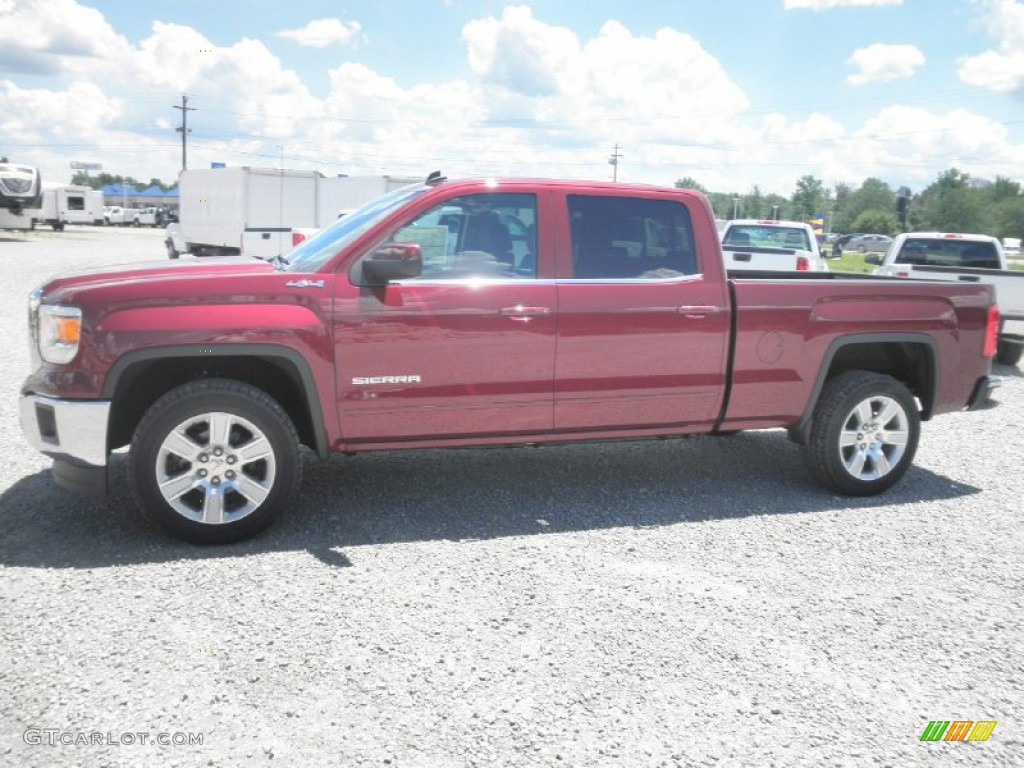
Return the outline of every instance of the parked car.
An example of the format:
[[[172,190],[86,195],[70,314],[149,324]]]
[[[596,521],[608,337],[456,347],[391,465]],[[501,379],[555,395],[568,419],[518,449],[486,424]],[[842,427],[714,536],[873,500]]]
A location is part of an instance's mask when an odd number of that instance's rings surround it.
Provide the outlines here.
[[[887,251],[893,242],[892,238],[887,236],[875,234],[862,234],[848,240],[844,247],[845,250],[855,251],[861,254],[871,252],[883,253]]]

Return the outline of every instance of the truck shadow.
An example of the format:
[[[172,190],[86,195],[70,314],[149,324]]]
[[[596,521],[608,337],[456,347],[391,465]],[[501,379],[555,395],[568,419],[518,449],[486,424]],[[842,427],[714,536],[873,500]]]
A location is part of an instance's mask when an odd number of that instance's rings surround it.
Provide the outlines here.
[[[103,501],[87,500],[56,488],[47,470],[22,478],[0,495],[0,520],[4,533],[0,546],[0,565],[48,568],[93,568],[132,564],[247,556],[280,551],[306,551],[329,566],[346,567],[360,546],[442,540],[465,541],[628,527],[653,527],[755,516],[842,511],[853,515],[862,509],[958,498],[979,493],[980,489],[914,466],[898,486],[880,497],[854,498],[836,496],[815,485],[802,465],[800,450],[779,431],[746,433],[730,437],[572,445],[540,448],[476,449],[375,453],[319,461],[310,454],[304,460],[305,481],[293,507],[276,525],[259,537],[236,545],[202,548],[171,539],[138,515],[127,489],[124,458],[116,455],[110,472],[114,493]]]

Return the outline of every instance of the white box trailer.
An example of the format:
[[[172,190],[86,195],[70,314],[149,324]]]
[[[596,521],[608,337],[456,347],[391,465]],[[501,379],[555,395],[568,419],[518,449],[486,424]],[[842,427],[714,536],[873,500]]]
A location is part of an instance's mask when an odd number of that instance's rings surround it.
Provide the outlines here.
[[[318,172],[281,169],[235,167],[231,168],[185,170],[179,174],[179,222],[168,226],[166,242],[169,256],[174,258],[180,253],[190,252],[196,255],[236,255],[241,253],[243,234],[248,231],[281,232],[300,226],[315,226],[317,190],[318,182],[322,177]]]
[[[325,227],[338,218],[339,214],[353,210],[375,198],[407,185],[422,182],[423,178],[398,177],[386,175],[376,176],[345,176],[322,179],[319,188],[317,207],[317,227]]]
[[[26,209],[25,213],[32,219],[32,226],[39,224],[47,224],[55,230],[63,230],[66,224],[102,224],[104,220],[103,193],[85,186],[71,185],[56,185],[50,186],[44,184],[40,206],[38,208]]]

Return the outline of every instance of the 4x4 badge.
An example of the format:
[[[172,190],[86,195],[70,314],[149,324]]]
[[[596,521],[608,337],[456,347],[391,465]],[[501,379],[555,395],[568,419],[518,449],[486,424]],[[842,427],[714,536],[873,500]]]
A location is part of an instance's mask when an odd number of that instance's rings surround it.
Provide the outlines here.
[[[286,287],[294,287],[301,288],[310,287],[323,288],[325,284],[324,279],[318,280],[300,279],[302,280],[294,280],[286,283]]]

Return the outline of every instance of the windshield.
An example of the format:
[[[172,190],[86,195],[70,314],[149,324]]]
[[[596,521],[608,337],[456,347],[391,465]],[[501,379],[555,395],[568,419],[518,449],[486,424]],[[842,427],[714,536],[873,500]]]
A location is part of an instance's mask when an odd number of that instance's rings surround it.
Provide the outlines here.
[[[300,245],[285,256],[285,269],[290,272],[310,273],[315,272],[351,243],[401,206],[425,193],[430,188],[422,183],[404,187],[374,199],[348,214]]]

